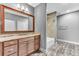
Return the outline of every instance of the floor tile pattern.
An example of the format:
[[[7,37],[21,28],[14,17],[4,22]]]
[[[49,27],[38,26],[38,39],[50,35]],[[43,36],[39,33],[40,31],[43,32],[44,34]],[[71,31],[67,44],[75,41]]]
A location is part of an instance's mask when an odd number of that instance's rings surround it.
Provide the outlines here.
[[[79,45],[77,45],[70,43],[59,41],[57,41],[53,46],[52,44],[51,49],[50,47],[47,53],[47,56],[79,56]],[[42,52],[37,52],[31,55],[32,56],[46,56],[46,54]]]

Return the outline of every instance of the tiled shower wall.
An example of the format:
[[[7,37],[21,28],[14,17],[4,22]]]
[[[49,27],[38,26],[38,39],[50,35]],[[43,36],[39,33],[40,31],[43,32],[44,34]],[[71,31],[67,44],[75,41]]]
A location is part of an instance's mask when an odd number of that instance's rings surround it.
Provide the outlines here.
[[[54,12],[47,15],[47,37],[54,38],[56,37],[57,28],[56,30],[57,27],[56,26],[57,22],[56,17],[56,12]]]

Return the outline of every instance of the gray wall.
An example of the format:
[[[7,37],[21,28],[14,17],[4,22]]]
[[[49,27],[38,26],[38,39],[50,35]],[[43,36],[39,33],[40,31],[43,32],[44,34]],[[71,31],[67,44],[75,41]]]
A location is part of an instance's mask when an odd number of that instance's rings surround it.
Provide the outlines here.
[[[36,32],[40,32],[41,34],[41,47],[42,49],[46,49],[46,4],[45,3],[42,3],[36,7],[35,8],[35,12],[34,10],[35,14],[35,26],[36,24],[35,29]]]
[[[59,39],[72,42],[76,42],[79,43],[79,11],[77,11],[75,12],[63,15],[57,17],[57,35],[58,33],[57,38]]]

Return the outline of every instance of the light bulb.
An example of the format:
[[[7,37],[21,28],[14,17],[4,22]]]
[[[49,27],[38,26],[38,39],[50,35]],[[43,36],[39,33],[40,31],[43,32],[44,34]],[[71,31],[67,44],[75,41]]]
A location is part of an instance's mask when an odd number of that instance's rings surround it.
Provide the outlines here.
[[[69,10],[65,11],[68,13],[71,11]]]
[[[28,8],[26,8],[25,11],[28,11]]]
[[[22,6],[21,9],[24,10],[24,6]]]
[[[20,8],[20,4],[17,4],[17,7]]]

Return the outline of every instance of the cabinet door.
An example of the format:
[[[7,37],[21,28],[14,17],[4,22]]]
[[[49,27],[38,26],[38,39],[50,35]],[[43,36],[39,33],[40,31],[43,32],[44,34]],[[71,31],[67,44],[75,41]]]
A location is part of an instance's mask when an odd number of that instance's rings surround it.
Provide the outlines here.
[[[0,56],[2,56],[2,43],[0,43]]]
[[[40,47],[40,35],[36,36],[35,37],[35,41],[34,39],[35,45],[35,50],[38,50]]]
[[[19,43],[19,56],[26,56],[27,54],[27,42],[23,42]]]
[[[34,36],[32,39],[31,37],[28,41],[28,54],[32,53],[34,50]]]

